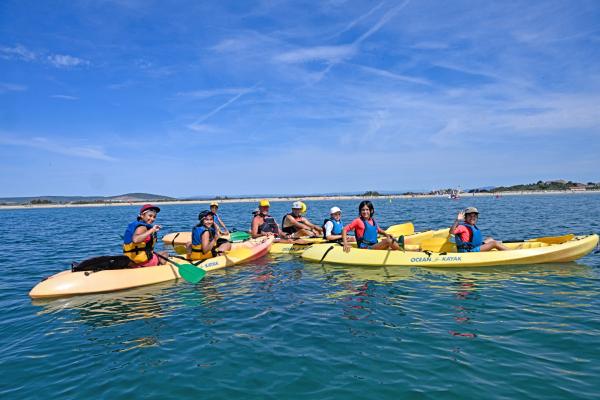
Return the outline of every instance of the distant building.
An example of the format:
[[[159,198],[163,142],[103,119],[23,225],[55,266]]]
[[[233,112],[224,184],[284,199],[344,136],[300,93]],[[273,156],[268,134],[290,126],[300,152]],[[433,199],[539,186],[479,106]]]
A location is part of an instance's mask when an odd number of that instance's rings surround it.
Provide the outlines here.
[[[586,190],[585,186],[579,186],[577,187],[569,187],[569,190],[574,191],[584,191]]]
[[[566,184],[567,182],[563,180],[556,180],[552,181],[546,181],[545,184],[548,185],[553,183]]]

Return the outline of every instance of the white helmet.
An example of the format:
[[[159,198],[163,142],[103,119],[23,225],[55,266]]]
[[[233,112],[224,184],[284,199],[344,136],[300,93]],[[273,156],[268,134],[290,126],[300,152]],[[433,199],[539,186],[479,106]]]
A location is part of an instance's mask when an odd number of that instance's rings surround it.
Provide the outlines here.
[[[292,205],[292,209],[302,209],[302,203],[298,202],[294,202]]]

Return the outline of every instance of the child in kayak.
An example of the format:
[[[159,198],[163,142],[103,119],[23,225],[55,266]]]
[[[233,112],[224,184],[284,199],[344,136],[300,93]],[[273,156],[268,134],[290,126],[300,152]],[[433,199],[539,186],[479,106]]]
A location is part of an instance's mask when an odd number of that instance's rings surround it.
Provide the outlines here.
[[[475,207],[469,207],[464,212],[460,210],[454,223],[450,229],[449,233],[455,235],[456,246],[458,252],[483,252],[495,249],[502,251],[514,250],[496,241],[492,238],[482,239],[481,232],[475,224],[477,222],[479,213]],[[517,250],[523,248],[522,244],[517,248]],[[466,223],[460,223],[464,219]]]
[[[151,225],[156,219],[157,214],[161,209],[150,204],[146,204],[141,209],[140,214],[135,221],[129,224],[124,235],[123,250],[123,254],[129,257],[134,267],[148,267],[166,264],[166,259],[160,258],[157,254],[167,258],[168,254],[164,251],[155,253],[154,248],[157,238],[157,232],[163,227],[159,225]]]
[[[362,201],[359,206],[359,217],[343,228],[342,233],[343,246],[346,253],[350,252],[352,248],[348,243],[349,240],[347,232],[354,230],[359,250],[360,249],[387,250],[400,250],[399,245],[392,235],[380,229],[375,219],[373,219],[374,211],[374,207],[370,201]],[[378,233],[387,237],[378,243]]]
[[[215,229],[220,230],[219,224],[222,226],[226,235],[230,233],[222,221],[219,217],[217,213],[218,207],[219,207],[218,203],[214,202],[213,201],[210,205],[210,210],[214,215],[214,223]]]
[[[341,209],[337,207],[332,207],[330,211],[330,218],[324,220],[322,229],[324,233],[324,238],[329,241],[339,243],[342,239],[343,223],[341,220]],[[351,236],[347,238],[349,242],[354,242],[356,241],[355,237]]]
[[[214,212],[206,210],[199,213],[199,218],[200,222],[192,229],[192,241],[185,244],[188,250],[188,258],[192,260],[197,260],[209,258],[216,256],[219,252],[228,251],[231,249],[231,243],[227,242],[217,246],[217,242],[221,236],[221,231],[215,228],[214,217]]]

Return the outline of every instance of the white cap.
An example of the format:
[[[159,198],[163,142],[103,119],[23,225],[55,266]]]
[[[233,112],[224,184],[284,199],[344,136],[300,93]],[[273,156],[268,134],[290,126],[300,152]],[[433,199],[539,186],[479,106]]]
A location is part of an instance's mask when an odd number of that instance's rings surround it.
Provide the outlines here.
[[[341,213],[341,209],[337,207],[332,207],[330,211],[331,215],[332,214],[339,212]]]
[[[294,202],[292,205],[292,209],[302,209],[302,204],[299,202]]]

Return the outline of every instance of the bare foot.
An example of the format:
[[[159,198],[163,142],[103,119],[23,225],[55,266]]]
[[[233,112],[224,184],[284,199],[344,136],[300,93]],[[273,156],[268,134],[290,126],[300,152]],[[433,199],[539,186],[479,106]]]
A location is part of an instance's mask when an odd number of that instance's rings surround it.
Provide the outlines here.
[[[522,249],[524,245],[522,244],[520,245],[515,249],[517,250]]]

